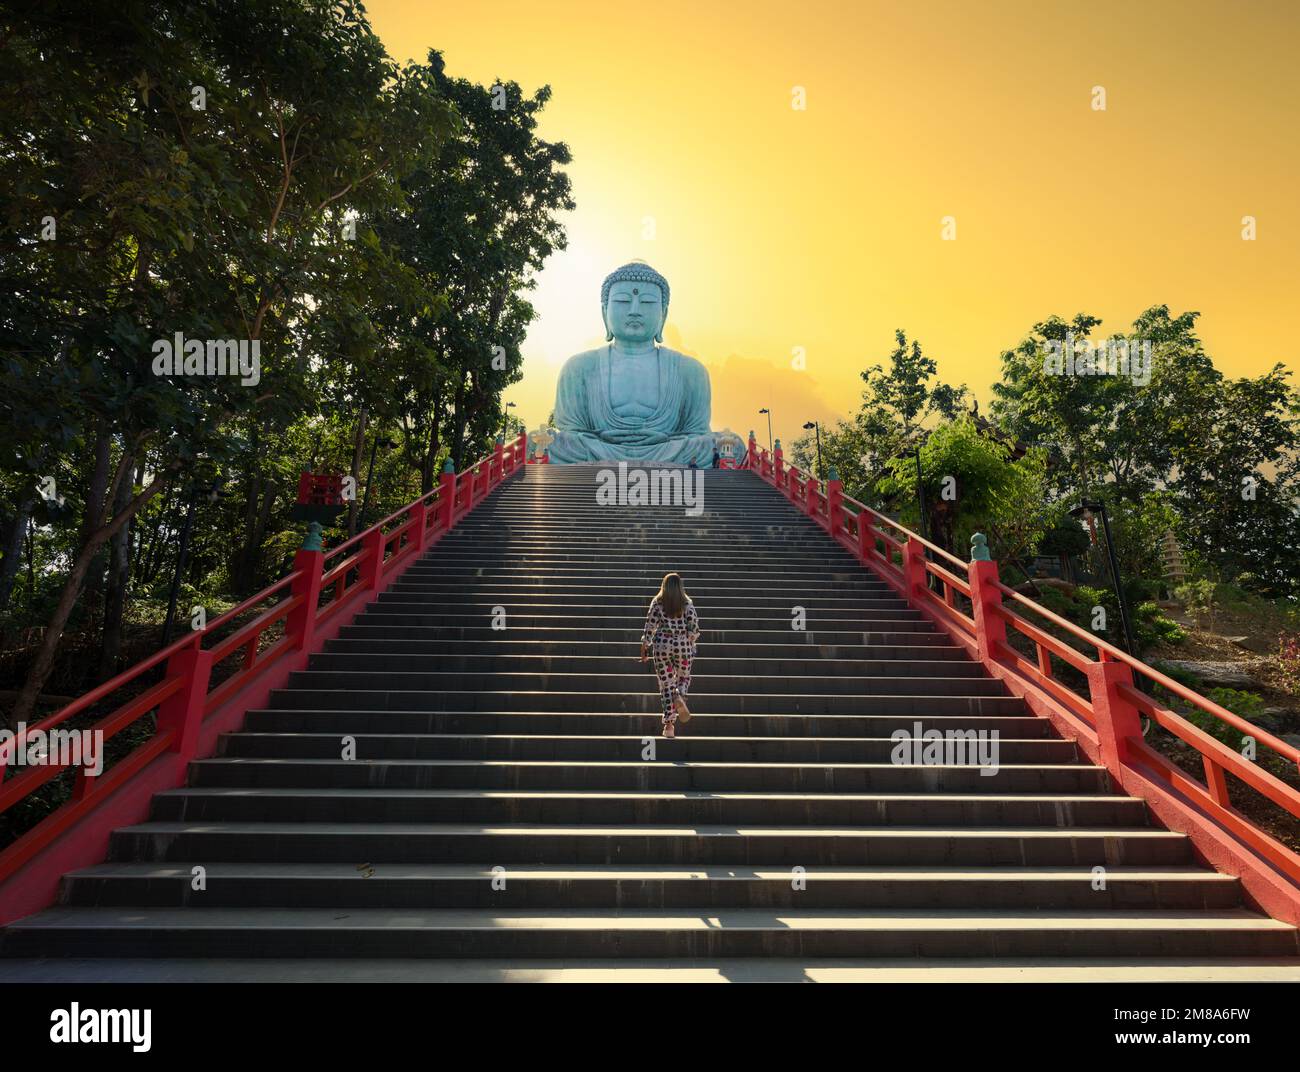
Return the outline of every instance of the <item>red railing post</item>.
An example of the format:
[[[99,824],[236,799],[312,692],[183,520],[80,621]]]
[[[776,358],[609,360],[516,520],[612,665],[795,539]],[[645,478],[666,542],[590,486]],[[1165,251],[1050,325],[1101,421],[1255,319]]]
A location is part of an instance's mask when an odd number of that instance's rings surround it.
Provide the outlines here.
[[[495,441],[493,454],[489,466],[487,486],[489,490],[503,479],[504,473],[504,438],[498,434]]]
[[[757,469],[761,474],[762,470],[757,451],[757,444],[754,431],[750,429],[748,440],[746,462],[746,467],[753,469]]]
[[[193,755],[197,746],[198,732],[204,715],[212,665],[212,652],[202,650],[202,634],[196,633],[192,644],[173,654],[168,660],[164,679],[183,678],[183,685],[159,705],[157,720],[158,731],[172,730],[173,736],[168,750],[188,759]]]
[[[780,440],[776,439],[774,444],[773,461],[774,486],[783,491],[785,490],[784,466],[783,459],[783,453]]]
[[[447,459],[444,464],[443,470],[440,480],[439,502],[438,508],[442,515],[441,522],[441,528],[443,532],[449,531],[454,525],[456,512],[457,477],[452,459]]]
[[[835,467],[831,466],[828,470],[826,485],[827,511],[827,528],[830,535],[835,538],[843,527],[842,484]]]
[[[293,568],[296,574],[290,586],[291,598],[301,597],[300,601],[286,617],[285,630],[292,646],[298,650],[309,650],[312,643],[323,576],[323,552],[320,548],[319,531],[309,534],[303,548],[296,553]]]
[[[863,505],[859,510],[857,517],[857,554],[861,561],[865,564],[876,551],[875,542],[875,532],[868,509]]]
[[[424,548],[427,536],[427,519],[428,507],[424,498],[415,502],[410,509],[411,528],[408,532],[408,543],[413,543],[417,549],[417,553]]]
[[[1138,709],[1119,692],[1119,685],[1132,687],[1134,683],[1131,667],[1124,663],[1106,660],[1089,663],[1086,671],[1099,748],[1104,765],[1113,773],[1131,762],[1133,757],[1133,742],[1143,739]]]
[[[378,590],[381,585],[383,574],[386,536],[379,525],[366,533],[362,540],[363,556],[359,568],[359,581],[366,590]]]
[[[805,484],[803,489],[803,508],[812,518],[820,524],[821,520],[818,514],[818,502],[820,490],[820,480],[810,473],[805,475]]]
[[[911,604],[927,588],[924,549],[919,539],[909,536],[902,546],[903,569],[905,597]]]
[[[983,535],[977,533],[972,539],[972,559],[968,566],[968,580],[971,593],[972,615],[975,625],[978,655],[983,662],[995,662],[999,649],[1006,641],[1006,621],[995,611],[1002,601],[998,587],[999,573],[997,563],[991,560]]]

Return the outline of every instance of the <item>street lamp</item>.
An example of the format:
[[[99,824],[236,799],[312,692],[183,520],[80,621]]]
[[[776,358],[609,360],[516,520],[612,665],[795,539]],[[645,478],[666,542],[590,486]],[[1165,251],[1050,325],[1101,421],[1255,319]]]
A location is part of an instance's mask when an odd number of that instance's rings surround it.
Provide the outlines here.
[[[358,528],[364,530],[364,520],[370,497],[375,460],[378,447],[382,445],[388,450],[398,445],[395,441],[386,437],[377,436],[372,444],[372,449],[368,468],[365,491],[358,521]]]
[[[815,430],[817,450],[817,474],[820,479],[823,470],[822,463],[820,439],[820,428],[818,423],[814,421],[810,421],[801,426],[807,430]]]
[[[512,408],[517,408],[515,402],[507,402],[503,410],[503,427],[502,425],[503,437],[509,430],[509,417],[508,410]]]
[[[758,411],[760,415],[765,414],[767,415],[769,434],[769,455],[772,451],[773,447],[772,433],[771,416],[771,412],[769,408],[763,408]]]
[[[1107,512],[1104,502],[1097,500],[1084,499],[1079,506],[1069,511],[1070,516],[1076,518],[1086,518],[1093,514],[1100,514],[1102,521],[1110,570],[1119,608],[1126,649],[1130,655],[1137,656],[1137,649],[1133,636],[1127,604],[1122,585]]]

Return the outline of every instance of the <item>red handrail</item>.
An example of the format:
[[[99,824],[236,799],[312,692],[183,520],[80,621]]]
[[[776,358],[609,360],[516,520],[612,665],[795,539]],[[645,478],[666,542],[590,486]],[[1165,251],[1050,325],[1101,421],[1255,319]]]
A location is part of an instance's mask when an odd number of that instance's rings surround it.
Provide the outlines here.
[[[1300,750],[1000,582],[994,561],[966,562],[882,514],[843,494],[838,478],[822,482],[785,463],[781,450],[760,450],[751,435],[743,466],[774,486],[944,630],[1039,715],[1049,717],[1095,761],[1106,767],[1125,789],[1146,799],[1158,816],[1187,833],[1207,859],[1239,876],[1256,903],[1293,923],[1300,923],[1300,856],[1231,806],[1225,774],[1229,772],[1295,817],[1300,818],[1300,791],[1198,728],[1184,717],[1135,687],[1135,673],[1300,767]],[[1205,776],[1203,785],[1144,741],[1139,716],[1145,715],[1200,753]],[[1009,601],[1095,650],[1093,657],[1076,649],[1006,605]],[[1087,697],[1055,678],[1053,655],[1087,677]],[[1037,662],[1027,659],[1006,640],[1009,627],[1032,643]]]
[[[6,765],[34,733],[51,730],[131,684],[143,685],[142,677],[165,661],[164,678],[129,698],[82,732],[100,734],[106,741],[156,710],[158,723],[148,739],[96,776],[81,767],[71,798],[0,852],[0,884],[7,880],[156,759],[170,751],[192,756],[200,727],[222,705],[261,679],[288,654],[305,660],[317,628],[366,592],[372,594],[392,579],[394,569],[446,532],[494,487],[526,465],[526,435],[522,433],[508,444],[498,442],[493,453],[474,463],[465,473],[444,472],[439,486],[330,551],[300,550],[291,573],[228,611],[100,685],[24,731],[0,753],[0,813],[6,812],[72,765],[64,762],[34,765],[5,780]],[[275,602],[219,640],[215,634],[273,598]],[[212,670],[224,662],[242,656],[242,662],[223,680],[214,682]],[[283,621],[283,633],[275,638],[266,634]],[[326,569],[326,562],[346,556]]]

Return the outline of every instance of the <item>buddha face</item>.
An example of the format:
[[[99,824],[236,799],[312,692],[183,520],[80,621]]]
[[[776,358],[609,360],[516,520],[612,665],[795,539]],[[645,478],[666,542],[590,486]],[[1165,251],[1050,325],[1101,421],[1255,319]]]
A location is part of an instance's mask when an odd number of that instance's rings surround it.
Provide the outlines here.
[[[604,314],[607,333],[620,343],[643,344],[652,340],[661,341],[661,332],[664,321],[664,311],[661,290],[656,283],[620,281],[611,285]]]

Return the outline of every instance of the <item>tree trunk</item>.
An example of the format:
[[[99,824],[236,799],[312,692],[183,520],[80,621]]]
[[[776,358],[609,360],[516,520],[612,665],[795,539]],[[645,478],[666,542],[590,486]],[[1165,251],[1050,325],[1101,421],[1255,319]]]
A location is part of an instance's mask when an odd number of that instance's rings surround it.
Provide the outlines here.
[[[108,486],[112,439],[109,435],[101,433],[97,438],[95,445],[94,467],[87,495],[80,539],[84,544],[103,518]],[[82,604],[84,629],[88,636],[92,633],[98,618],[103,595],[103,583],[107,562],[105,556],[97,555],[88,565],[83,582],[84,593]]]
[[[109,679],[116,673],[122,638],[122,622],[130,576],[132,521],[119,528],[110,541],[110,561],[98,679],[102,681]],[[124,510],[132,497],[133,484],[125,479],[120,482],[112,507],[112,516],[116,516]]]
[[[238,568],[235,573],[236,592],[240,595],[247,595],[255,591],[255,579],[260,556],[260,548],[256,542],[255,528],[263,482],[261,472],[261,425],[254,421],[250,441],[252,448],[246,471],[244,509],[242,528],[243,540],[238,560]]]
[[[0,566],[0,611],[7,610],[15,579],[22,561],[24,540],[35,501],[35,496],[28,496],[19,503],[4,543],[4,556]]]
[[[359,412],[354,439],[354,449],[350,473],[353,479],[354,493],[360,489],[360,472],[364,448],[367,419],[367,408],[363,405]],[[349,538],[355,536],[361,497],[355,493],[349,505],[347,519],[347,533]]]
[[[438,454],[441,444],[439,436],[440,423],[436,409],[432,415],[430,432],[426,450],[422,459],[421,470],[421,493],[426,494],[432,490],[438,477],[435,468]]]
[[[36,701],[53,666],[60,639],[73,609],[91,561],[107,541],[165,486],[179,466],[179,462],[173,462],[159,472],[148,486],[130,500],[126,509],[90,533],[75,557],[54,612],[47,625],[34,662],[9,714],[7,724],[11,728],[19,722],[28,720],[35,708]],[[119,466],[118,475],[110,489],[115,500],[118,481],[126,479],[125,466]]]
[[[454,466],[458,473],[462,471],[464,464],[463,452],[465,429],[465,382],[463,372],[458,379],[454,399],[454,409],[452,423],[452,435],[450,447],[450,451]]]

